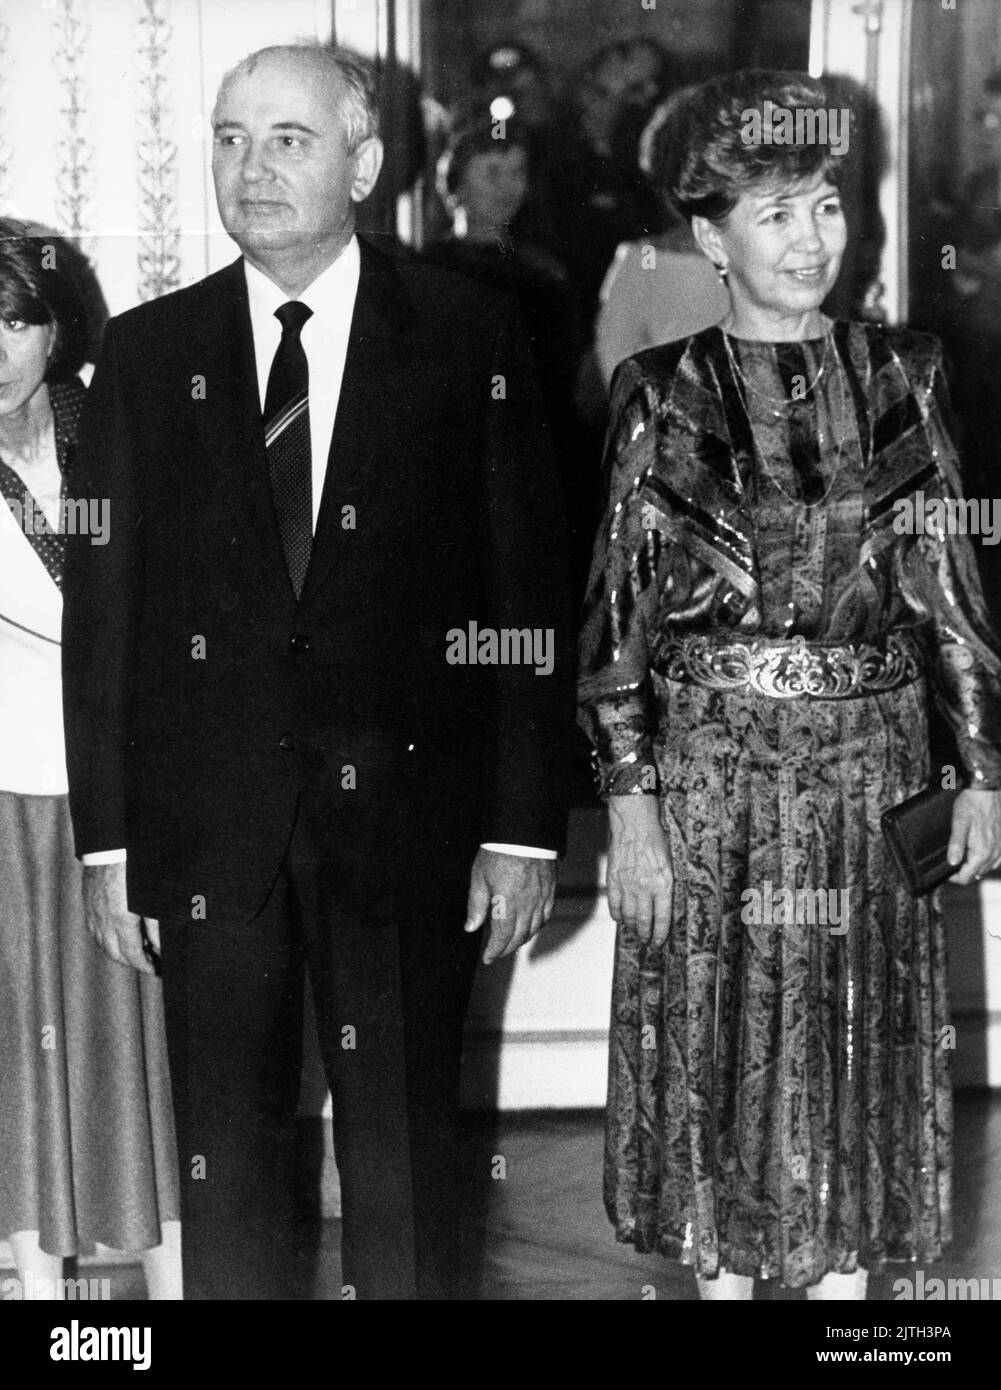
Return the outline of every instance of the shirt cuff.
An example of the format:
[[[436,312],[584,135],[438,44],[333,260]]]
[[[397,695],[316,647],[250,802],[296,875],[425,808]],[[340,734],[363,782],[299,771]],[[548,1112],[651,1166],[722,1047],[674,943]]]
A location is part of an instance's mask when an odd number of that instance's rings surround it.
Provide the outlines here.
[[[495,852],[511,854],[516,856],[546,859],[557,859],[557,851],[519,845],[496,843],[484,843],[481,847]],[[84,866],[118,863],[126,863],[127,855],[124,849],[86,853],[81,857]]]
[[[524,846],[515,844],[495,843],[484,843],[479,847],[494,852],[508,854],[520,857],[529,857],[550,860],[554,860],[558,858],[557,852],[551,850]]]

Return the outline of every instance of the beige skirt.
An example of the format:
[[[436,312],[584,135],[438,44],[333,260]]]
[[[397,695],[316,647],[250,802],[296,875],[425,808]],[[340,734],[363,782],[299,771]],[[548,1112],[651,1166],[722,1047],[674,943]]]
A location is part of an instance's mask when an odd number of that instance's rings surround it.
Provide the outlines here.
[[[67,798],[0,793],[0,1239],[22,1230],[39,1230],[42,1249],[54,1255],[85,1253],[97,1243],[123,1250],[144,1250],[160,1243],[162,1223],[179,1217],[178,1179],[160,984],[155,978],[109,961],[88,934],[83,916],[81,867],[74,857]]]

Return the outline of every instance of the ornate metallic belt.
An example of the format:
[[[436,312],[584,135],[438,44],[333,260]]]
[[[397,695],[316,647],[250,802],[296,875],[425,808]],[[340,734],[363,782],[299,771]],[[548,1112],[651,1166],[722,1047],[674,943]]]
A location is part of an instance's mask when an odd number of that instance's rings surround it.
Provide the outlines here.
[[[881,644],[833,645],[809,642],[802,637],[786,640],[755,638],[744,640],[724,640],[719,637],[694,634],[669,638],[661,648],[653,665],[656,672],[667,679],[727,691],[751,691],[779,699],[807,698],[842,699],[889,691],[917,679],[922,673],[921,650],[913,634],[900,630],[889,633]]]

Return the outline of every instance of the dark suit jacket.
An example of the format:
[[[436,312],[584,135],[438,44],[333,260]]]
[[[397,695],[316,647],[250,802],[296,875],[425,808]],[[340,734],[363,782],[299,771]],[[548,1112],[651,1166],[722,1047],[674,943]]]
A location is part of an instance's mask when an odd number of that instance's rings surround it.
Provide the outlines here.
[[[366,901],[433,894],[465,873],[482,839],[562,849],[571,682],[565,545],[555,476],[532,369],[509,301],[435,269],[390,261],[363,243],[361,276],[310,570],[298,605],[287,577],[271,499],[242,263],[110,321],[82,421],[73,491],[111,500],[111,541],[103,547],[71,542],[65,583],[64,684],[71,805],[78,853],[125,846],[131,909],[165,918],[191,917],[193,899],[204,895],[209,923],[239,925],[259,910],[275,880],[304,787],[330,831],[323,845],[340,884]],[[558,659],[553,675],[537,675],[531,665],[449,665],[445,634],[474,620],[480,627],[552,630]]]

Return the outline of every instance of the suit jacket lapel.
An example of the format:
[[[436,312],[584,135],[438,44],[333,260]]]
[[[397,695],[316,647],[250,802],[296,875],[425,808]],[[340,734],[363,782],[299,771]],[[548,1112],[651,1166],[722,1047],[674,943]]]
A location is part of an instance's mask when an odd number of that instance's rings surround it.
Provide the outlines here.
[[[304,602],[327,581],[352,538],[352,520],[344,508],[355,508],[353,523],[360,530],[371,528],[363,510],[376,474],[401,447],[400,388],[402,373],[412,355],[413,309],[393,261],[362,241],[360,278],[352,320],[346,360],[310,564],[303,593]]]
[[[204,301],[192,326],[190,362],[205,378],[205,399],[189,415],[200,432],[197,456],[211,461],[211,476],[204,481],[216,507],[237,517],[239,525],[250,524],[259,535],[262,564],[269,580],[290,587],[274,511],[261,416],[256,365],[242,257],[204,283]]]

